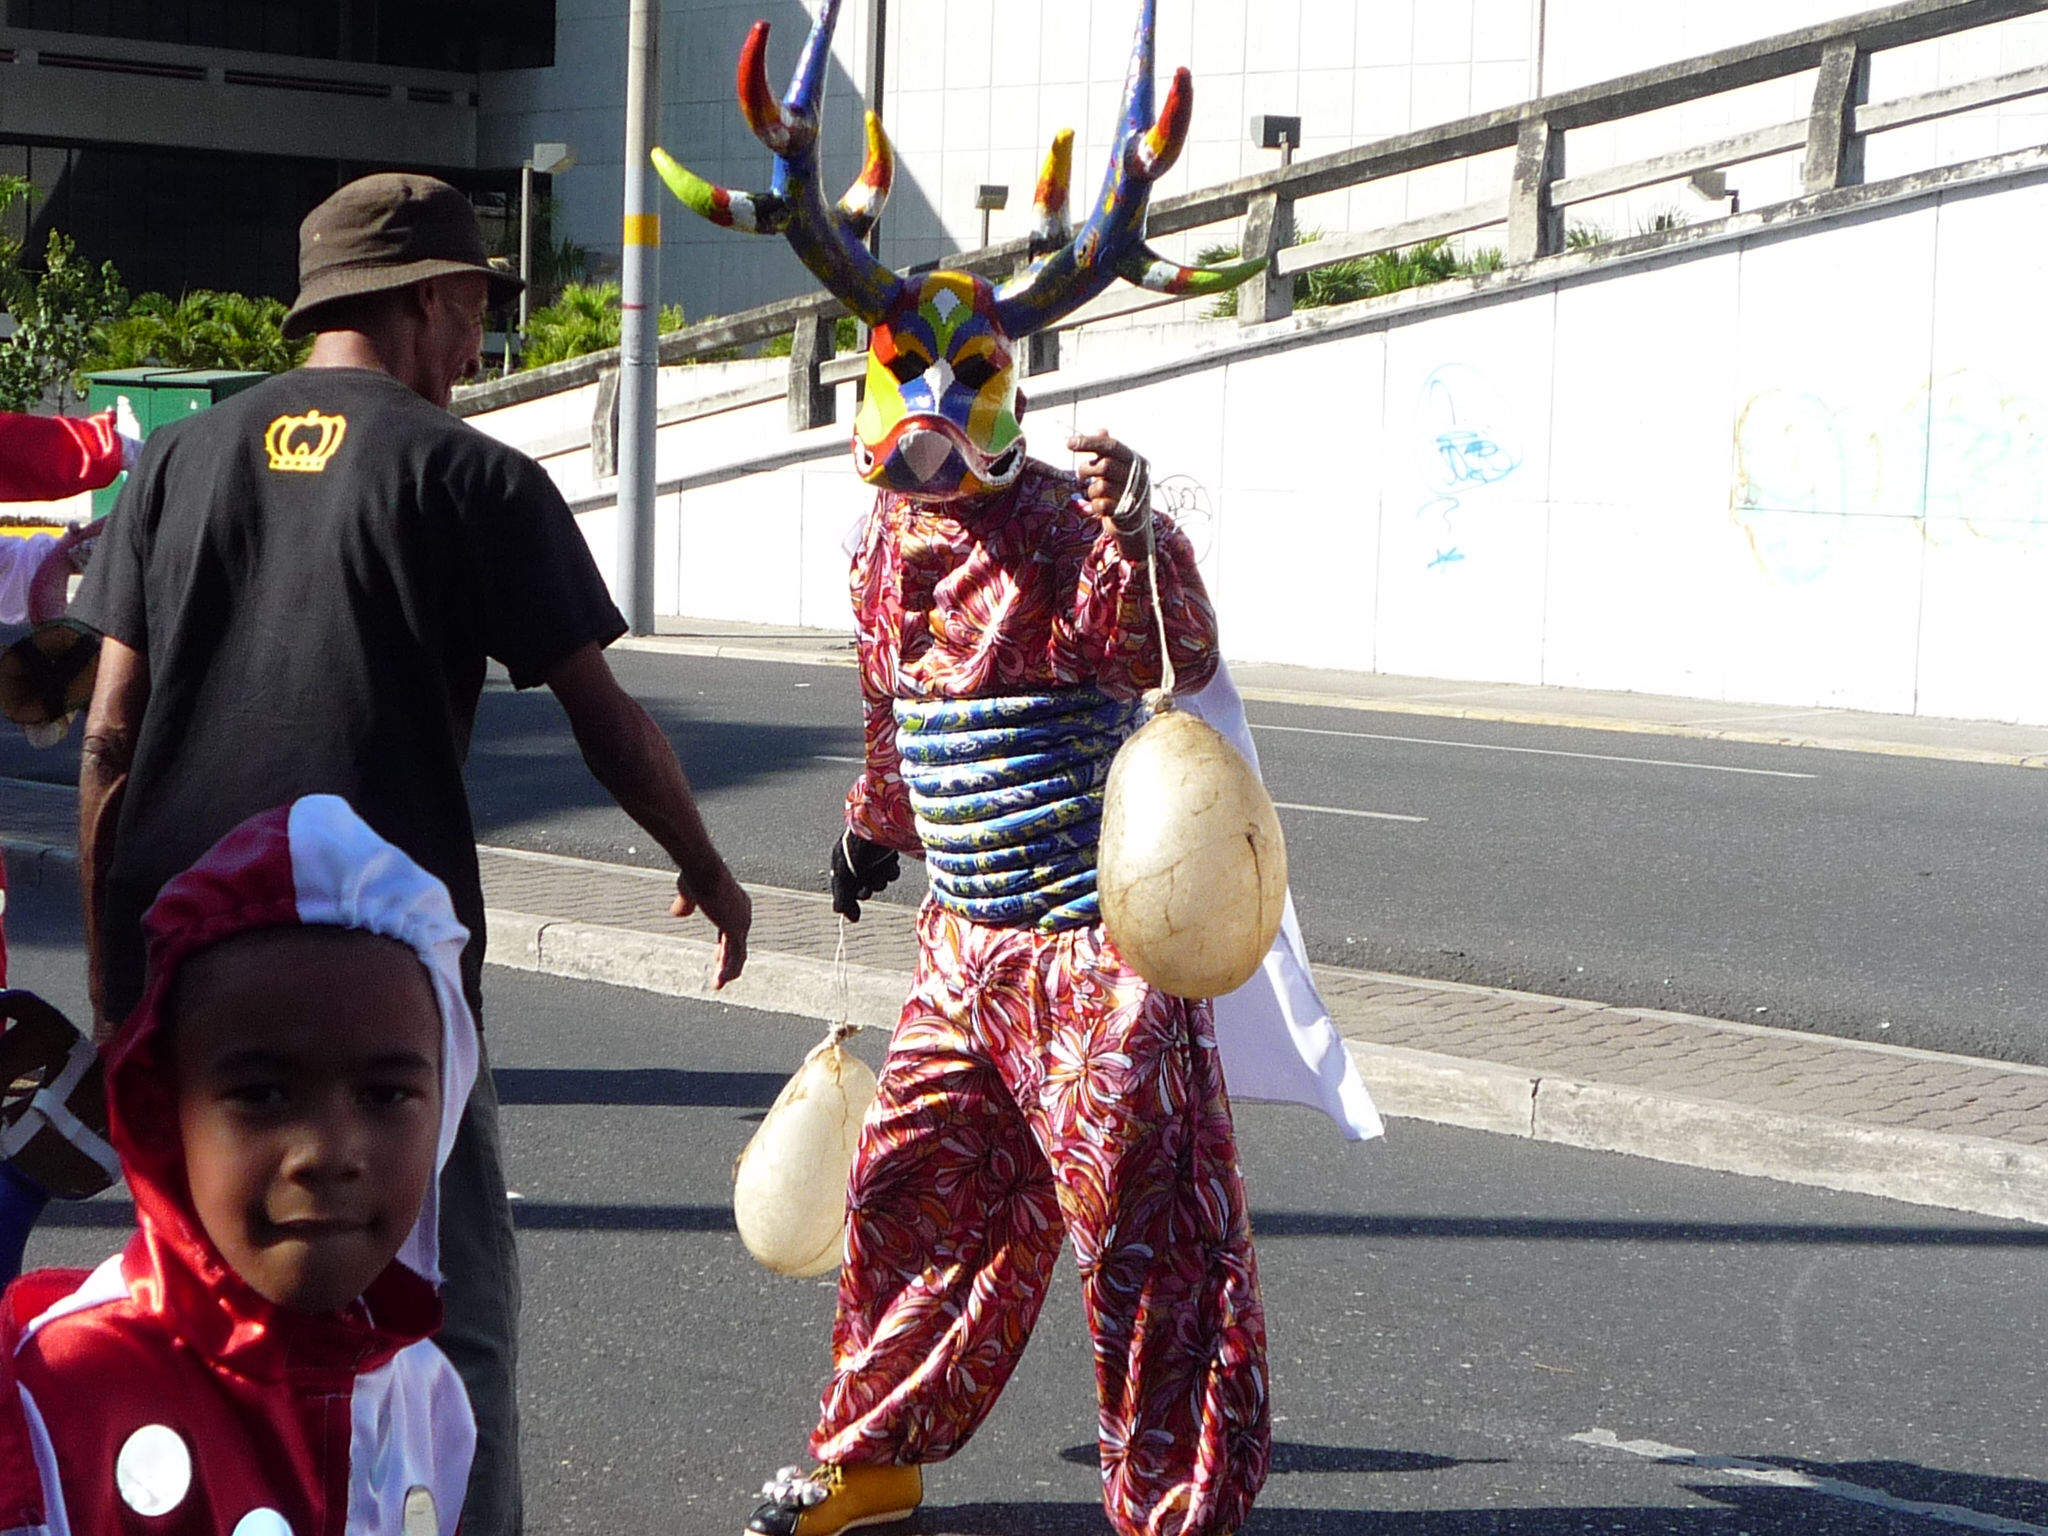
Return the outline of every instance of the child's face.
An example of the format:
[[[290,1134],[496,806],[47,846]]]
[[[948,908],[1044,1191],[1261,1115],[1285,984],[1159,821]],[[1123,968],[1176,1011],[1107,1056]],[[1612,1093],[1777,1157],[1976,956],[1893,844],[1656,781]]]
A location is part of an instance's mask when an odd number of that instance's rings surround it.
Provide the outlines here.
[[[224,1260],[261,1295],[276,1304],[313,1312],[334,1311],[352,1302],[395,1256],[414,1225],[434,1171],[440,1111],[441,1018],[425,969],[413,951],[397,942],[355,930],[297,926],[249,933],[191,957],[181,969],[171,1001],[181,1135],[190,1193],[198,1219]]]

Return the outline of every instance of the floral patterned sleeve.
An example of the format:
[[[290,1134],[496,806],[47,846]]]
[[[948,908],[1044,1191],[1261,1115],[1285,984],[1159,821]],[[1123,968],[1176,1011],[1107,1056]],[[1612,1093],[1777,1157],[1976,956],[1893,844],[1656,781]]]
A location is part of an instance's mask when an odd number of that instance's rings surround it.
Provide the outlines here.
[[[1055,635],[1055,646],[1071,645],[1080,665],[1074,676],[1095,682],[1114,696],[1132,697],[1160,685],[1159,637],[1145,565],[1124,558],[1112,533],[1104,529],[1095,540],[1085,559],[1076,591],[1072,635]],[[1155,521],[1159,595],[1176,673],[1176,689],[1184,694],[1202,688],[1215,674],[1218,659],[1215,615],[1188,539],[1169,519],[1162,515]]]
[[[892,701],[869,694],[864,698],[866,767],[846,795],[846,822],[856,836],[922,858],[923,846],[915,828],[907,792],[900,776]]]
[[[892,626],[900,625],[900,605],[890,599],[898,583],[885,522],[879,512],[871,517],[850,575],[858,635],[858,657],[864,709],[864,768],[846,796],[846,824],[855,835],[921,858],[923,852],[900,771],[892,700],[895,646],[883,643]]]

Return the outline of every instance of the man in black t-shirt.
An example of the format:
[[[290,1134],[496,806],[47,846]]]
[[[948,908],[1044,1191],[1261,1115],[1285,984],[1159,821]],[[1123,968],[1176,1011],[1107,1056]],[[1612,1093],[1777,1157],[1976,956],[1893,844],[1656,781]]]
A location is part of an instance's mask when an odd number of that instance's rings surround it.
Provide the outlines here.
[[[111,517],[72,614],[105,636],[80,769],[81,852],[99,1021],[119,1019],[138,1000],[143,978],[140,918],[162,885],[246,817],[313,793],[335,793],[447,885],[470,934],[463,974],[472,1007],[479,1006],[485,911],[463,770],[488,657],[503,663],[517,688],[547,684],[561,702],[592,773],[679,864],[676,916],[701,909],[720,931],[719,984],[742,967],[751,908],[705,832],[679,764],[661,730],[617,685],[601,650],[626,630],[562,497],[538,465],[447,414],[453,384],[475,368],[486,304],[518,285],[490,268],[468,200],[433,178],[381,174],[347,185],[308,217],[301,230],[301,293],[285,330],[318,335],[308,363],[152,436]],[[469,1536],[505,1536],[520,1529],[514,1364],[518,1279],[488,1074],[483,1074],[441,1188],[448,1321],[438,1340],[464,1376],[478,1420],[479,1449],[462,1523]]]

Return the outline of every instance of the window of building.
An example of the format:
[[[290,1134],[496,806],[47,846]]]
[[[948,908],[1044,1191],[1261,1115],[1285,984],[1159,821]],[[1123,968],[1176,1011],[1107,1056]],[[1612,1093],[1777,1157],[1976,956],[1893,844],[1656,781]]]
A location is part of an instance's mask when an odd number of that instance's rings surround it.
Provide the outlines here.
[[[549,66],[554,60],[555,0],[0,0],[0,12],[10,26],[79,34],[465,72]]]

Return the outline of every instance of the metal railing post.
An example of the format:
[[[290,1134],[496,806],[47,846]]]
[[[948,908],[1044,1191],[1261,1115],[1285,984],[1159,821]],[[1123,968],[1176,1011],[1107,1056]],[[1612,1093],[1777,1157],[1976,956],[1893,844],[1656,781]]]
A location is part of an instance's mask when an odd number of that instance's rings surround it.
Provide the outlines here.
[[[1510,196],[1506,260],[1510,263],[1526,262],[1560,252],[1566,245],[1563,211],[1552,206],[1551,185],[1562,176],[1564,165],[1564,134],[1544,118],[1528,118],[1520,124]]]
[[[836,356],[836,317],[813,317],[799,320],[794,329],[787,385],[787,421],[790,432],[801,432],[832,424],[836,419],[836,388],[820,381],[820,365]]]
[[[1238,288],[1238,317],[1240,325],[1253,325],[1284,318],[1293,312],[1293,278],[1275,275],[1269,259],[1295,243],[1293,198],[1278,189],[1257,195],[1248,205],[1241,250],[1244,259],[1268,258],[1268,265]]]
[[[1831,42],[1824,51],[1816,85],[1803,172],[1803,191],[1810,195],[1860,183],[1863,179],[1863,140],[1854,127],[1856,108],[1868,100],[1870,56],[1853,39]]]

